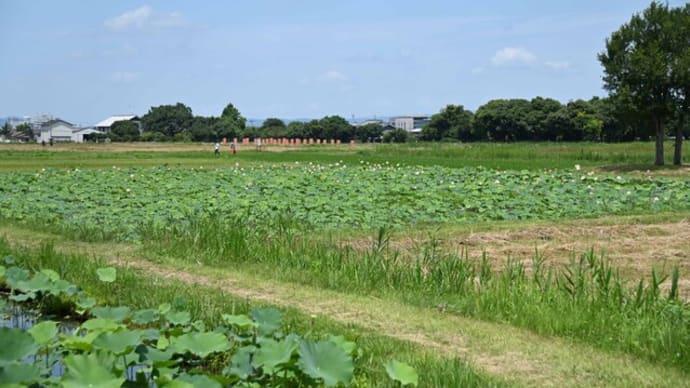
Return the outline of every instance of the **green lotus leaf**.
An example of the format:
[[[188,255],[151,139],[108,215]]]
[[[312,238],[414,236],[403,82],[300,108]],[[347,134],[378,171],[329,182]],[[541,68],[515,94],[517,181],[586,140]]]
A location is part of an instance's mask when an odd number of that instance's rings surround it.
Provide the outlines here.
[[[87,310],[95,306],[96,304],[96,299],[92,297],[87,297],[84,295],[80,295],[76,302],[75,303],[78,308],[78,312],[81,314]]]
[[[113,267],[108,267],[104,268],[98,268],[96,271],[97,276],[100,281],[110,283],[115,281],[116,279],[116,269]]]
[[[58,295],[62,293],[68,296],[72,296],[76,294],[80,290],[77,286],[63,279],[59,279],[53,282],[52,292],[54,295]]]
[[[353,376],[354,368],[352,358],[341,348],[335,343],[328,341],[322,341],[316,342],[305,340],[300,344],[298,353],[300,357],[298,364],[302,371],[313,378],[322,380],[326,386],[334,386],[340,383],[348,385]]]
[[[239,327],[240,328],[244,328],[255,327],[259,325],[251,320],[248,316],[244,315],[236,315],[222,314],[222,318],[226,324]]]
[[[229,368],[226,369],[226,374],[238,376],[240,380],[246,380],[254,371],[252,364],[253,355],[257,349],[254,345],[250,345],[238,349],[232,356],[230,360],[231,364]]]
[[[106,307],[96,307],[91,310],[92,315],[98,318],[108,319],[112,320],[116,322],[121,322],[125,320],[129,317],[131,311],[129,307],[124,306],[114,307],[104,306]]]
[[[138,330],[130,330],[122,329],[115,332],[109,332],[101,333],[92,343],[93,348],[107,350],[119,356],[129,353],[141,342],[141,332]]]
[[[418,375],[415,369],[409,365],[405,363],[399,362],[395,360],[391,360],[384,364],[385,369],[389,377],[393,380],[400,382],[400,384],[404,386],[407,385],[418,386]]]
[[[165,350],[170,344],[170,343],[167,337],[163,336],[160,336],[157,341],[156,346],[157,349],[161,350]]]
[[[6,272],[6,267],[1,265],[0,266],[0,278],[3,278],[5,276]]]
[[[17,362],[13,362],[0,366],[0,385],[3,387],[7,387],[11,384],[21,384],[20,386],[30,385],[37,382],[41,378],[39,365],[34,364],[30,364]]]
[[[257,368],[262,368],[263,372],[267,374],[273,374],[277,366],[287,363],[291,360],[293,354],[297,348],[299,343],[297,340],[291,339],[287,339],[282,341],[278,341],[268,338],[261,341],[259,349],[255,353],[252,363],[253,366]]]
[[[39,272],[44,274],[53,282],[55,282],[61,279],[60,275],[55,271],[51,269],[43,269]]]
[[[15,328],[0,328],[0,363],[4,362],[19,361],[31,355],[33,355],[38,351],[39,346],[30,334],[23,330]]]
[[[158,310],[154,309],[144,309],[135,311],[132,315],[132,322],[138,325],[145,325],[154,322],[158,321],[160,315],[159,314]]]
[[[175,381],[185,382],[195,388],[221,388],[222,386],[219,382],[205,375],[192,375],[184,373],[178,377]]]
[[[336,335],[329,334],[326,339],[337,344],[342,349],[348,354],[353,355],[357,347],[356,342],[348,341],[345,337],[340,335],[336,336]]]
[[[191,320],[191,314],[186,311],[171,311],[166,314],[166,318],[170,324],[175,325],[184,325],[188,324]]]
[[[96,331],[94,332],[90,332],[85,335],[81,335],[77,334],[73,335],[59,335],[60,340],[59,341],[62,346],[67,349],[86,351],[90,351],[92,348],[92,344],[95,339],[100,335],[100,332]]]
[[[29,293],[9,295],[8,299],[15,302],[23,302],[36,298],[36,294],[33,292],[27,292]]]
[[[222,352],[228,350],[230,347],[230,343],[225,335],[220,333],[208,332],[206,333],[190,333],[182,335],[173,339],[173,343],[179,352],[189,352],[203,358],[214,352]]]
[[[162,350],[147,346],[139,346],[136,351],[140,356],[142,360],[147,360],[152,362],[154,366],[158,367],[163,366],[170,366],[175,365],[178,361],[173,360],[174,350],[170,347],[165,350]]]
[[[8,286],[15,289],[17,288],[19,282],[29,280],[30,274],[28,270],[21,268],[12,266],[14,267],[10,267],[6,270],[5,277],[5,281]]]
[[[158,310],[159,314],[164,315],[168,313],[171,309],[172,308],[170,303],[164,303],[160,305],[159,304]]]
[[[58,333],[57,322],[51,321],[43,321],[31,327],[28,331],[29,333],[34,339],[38,344],[45,346],[49,344],[54,340]]]
[[[256,322],[258,334],[262,336],[267,336],[272,334],[280,329],[282,320],[282,315],[280,311],[274,308],[265,308],[252,311],[252,319]]]
[[[87,330],[90,332],[112,332],[124,327],[125,326],[110,318],[94,318],[86,321],[81,324],[80,328]]]
[[[31,279],[22,281],[18,281],[16,288],[24,292],[41,292],[50,291],[53,287],[53,282],[45,273],[40,272],[35,274]]]
[[[173,368],[162,366],[164,367],[157,367],[156,369],[158,373],[158,378],[155,380],[158,382],[168,383],[172,381],[175,376],[179,374],[179,368]]]
[[[64,358],[63,362],[66,367],[66,372],[62,378],[61,385],[67,388],[119,388],[125,381],[125,377],[118,377],[111,372],[102,364],[102,360],[93,353],[88,355],[70,355]]]

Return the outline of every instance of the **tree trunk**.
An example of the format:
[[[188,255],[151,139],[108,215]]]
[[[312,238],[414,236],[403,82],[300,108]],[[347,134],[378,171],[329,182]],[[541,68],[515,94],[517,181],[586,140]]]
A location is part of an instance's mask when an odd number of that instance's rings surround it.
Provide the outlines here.
[[[664,137],[665,137],[662,118],[657,115],[654,119],[656,134],[656,148],[655,165],[660,166],[664,165]]]
[[[676,128],[674,153],[673,164],[676,165],[682,165],[682,149],[683,137],[684,133],[683,133],[685,122],[685,114],[681,114],[680,122],[677,128]]]

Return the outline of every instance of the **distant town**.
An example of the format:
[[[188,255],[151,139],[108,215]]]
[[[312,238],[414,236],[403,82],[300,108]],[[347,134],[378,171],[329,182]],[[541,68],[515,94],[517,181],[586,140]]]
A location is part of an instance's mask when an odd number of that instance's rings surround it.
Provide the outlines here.
[[[47,114],[19,117],[13,116],[0,118],[0,126],[5,129],[0,135],[0,142],[25,142],[48,143],[68,142],[79,143],[104,140],[110,137],[113,125],[118,122],[129,122],[136,125],[140,134],[144,131],[141,116],[133,114],[120,114],[110,116],[91,126],[80,126],[62,118]],[[403,116],[372,118],[353,118],[347,121],[352,127],[376,126],[380,127],[383,133],[396,129],[405,131],[412,135],[419,135],[424,127],[430,120],[431,115],[405,115]],[[263,119],[246,119],[247,127],[261,128],[267,120]],[[280,119],[284,124],[295,123],[309,123],[312,119]]]

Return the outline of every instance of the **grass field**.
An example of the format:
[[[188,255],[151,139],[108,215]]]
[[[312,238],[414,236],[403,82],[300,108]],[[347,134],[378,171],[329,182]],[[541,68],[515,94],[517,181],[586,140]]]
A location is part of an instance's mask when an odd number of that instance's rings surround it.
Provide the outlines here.
[[[357,342],[368,356],[357,361],[361,385],[384,386],[388,383],[379,361],[395,356],[418,369],[421,386],[632,386],[687,386],[690,379],[690,200],[690,170],[686,167],[652,168],[652,143],[600,144],[527,143],[519,144],[362,145],[244,148],[236,155],[214,156],[211,144],[0,145],[0,205],[0,255],[12,254],[38,267],[50,267],[114,305],[152,306],[182,295],[195,315],[212,323],[227,309],[246,311],[257,305],[272,305],[285,310],[295,330],[342,334]],[[125,281],[113,290],[86,275],[103,262],[118,266],[124,274]],[[284,169],[318,177],[314,181],[291,175],[267,187],[251,177]],[[431,182],[468,179],[463,189],[438,188],[414,176],[435,174]],[[242,193],[256,190],[267,200],[242,205]],[[375,196],[367,185],[389,200],[364,201]],[[120,183],[142,176],[144,186]],[[352,171],[361,182],[348,184]],[[245,178],[223,178],[241,171]],[[295,170],[296,165],[309,165],[310,170]],[[396,218],[395,225],[376,221]],[[447,213],[445,205],[463,211]],[[357,204],[338,207],[353,198]]]

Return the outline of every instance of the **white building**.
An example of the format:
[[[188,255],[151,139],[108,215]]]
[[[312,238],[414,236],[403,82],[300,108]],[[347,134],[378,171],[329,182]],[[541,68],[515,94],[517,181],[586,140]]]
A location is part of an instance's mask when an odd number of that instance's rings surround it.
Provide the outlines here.
[[[93,128],[79,128],[64,120],[58,119],[53,119],[42,124],[36,129],[34,131],[35,138],[37,143],[47,142],[48,144],[51,140],[54,142],[73,142],[80,143],[84,141],[84,135],[87,135],[101,132]]]
[[[89,128],[79,128],[73,131],[72,136],[72,141],[78,143],[82,143],[85,141],[84,136],[87,135],[96,134],[100,134],[104,133],[92,127],[87,127]]]
[[[47,143],[51,141],[56,142],[71,142],[73,133],[73,132],[79,128],[68,122],[60,119],[55,119],[42,123],[34,133],[37,142],[40,143],[45,142]]]
[[[113,124],[118,121],[132,121],[136,122],[139,126],[141,131],[140,118],[135,115],[115,115],[107,118],[101,121],[95,125],[95,129],[103,133],[109,133]]]
[[[430,117],[426,115],[418,115],[416,116],[400,116],[392,118],[392,123],[395,128],[402,129],[413,133],[417,133],[421,132],[422,128],[430,121]]]

